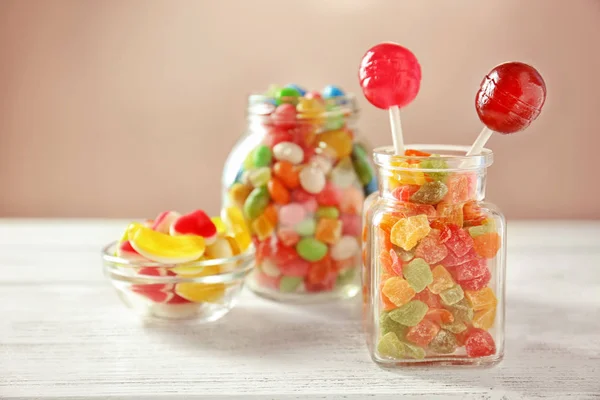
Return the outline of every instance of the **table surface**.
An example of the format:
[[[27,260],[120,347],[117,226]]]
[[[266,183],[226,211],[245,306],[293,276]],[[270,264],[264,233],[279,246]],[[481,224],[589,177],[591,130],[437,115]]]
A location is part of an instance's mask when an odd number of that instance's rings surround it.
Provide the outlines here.
[[[600,222],[509,222],[507,290],[506,353],[504,361],[492,369],[406,368],[392,372],[379,368],[370,360],[362,335],[358,300],[304,306],[273,303],[245,292],[239,305],[220,321],[203,325],[144,323],[123,306],[101,272],[100,246],[120,236],[125,221],[89,220],[0,220],[0,399],[147,399],[264,398],[291,399],[308,397],[362,399],[374,396],[381,398],[461,398],[496,399],[564,398],[575,399],[600,398]]]

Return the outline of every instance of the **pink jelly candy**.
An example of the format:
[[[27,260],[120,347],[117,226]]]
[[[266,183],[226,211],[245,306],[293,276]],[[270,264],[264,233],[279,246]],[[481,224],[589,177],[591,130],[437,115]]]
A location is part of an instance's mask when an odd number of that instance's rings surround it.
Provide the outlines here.
[[[417,59],[411,51],[395,43],[381,43],[368,50],[362,59],[359,70],[359,80],[364,94],[368,101],[376,107],[383,109],[387,109],[394,106],[403,107],[410,103],[416,96],[420,88],[421,74],[421,69]]]
[[[480,258],[477,254],[474,249],[472,249],[464,255],[459,257],[455,255],[451,252],[448,252],[446,259],[442,260],[441,264],[448,268],[456,266],[478,258]]]
[[[333,184],[331,182],[327,182],[324,189],[316,195],[316,199],[319,204],[323,206],[337,206],[340,202],[342,195],[341,191]]]
[[[424,259],[430,265],[437,263],[446,258],[448,254],[448,250],[444,244],[440,243],[440,230],[432,229],[428,235],[420,241],[415,250],[415,257]]]
[[[469,233],[455,225],[451,224],[448,228],[451,230],[451,234],[449,238],[444,243],[449,250],[459,257],[466,255],[473,247],[473,240]]]
[[[487,286],[490,281],[492,276],[491,271],[487,268],[485,268],[484,274],[479,277],[470,280],[460,281],[458,282],[464,290],[477,291],[482,289]]]
[[[298,258],[290,262],[284,264],[280,264],[278,268],[284,276],[304,277],[307,275],[310,268],[310,263],[300,258]]]
[[[475,259],[459,265],[451,269],[450,271],[456,281],[468,281],[473,279],[478,278],[484,275],[487,269],[487,265],[485,259]]]
[[[279,210],[279,221],[282,226],[290,227],[295,225],[304,220],[306,216],[307,212],[304,207],[300,204],[296,203],[293,203],[282,206]]]
[[[352,236],[358,237],[361,233],[361,226],[362,222],[361,217],[357,215],[347,214],[341,214],[340,219],[342,222],[342,234]]]
[[[469,334],[465,342],[465,347],[468,357],[483,357],[493,355],[496,351],[496,346],[493,338],[490,333],[482,329],[475,328],[469,331]]]

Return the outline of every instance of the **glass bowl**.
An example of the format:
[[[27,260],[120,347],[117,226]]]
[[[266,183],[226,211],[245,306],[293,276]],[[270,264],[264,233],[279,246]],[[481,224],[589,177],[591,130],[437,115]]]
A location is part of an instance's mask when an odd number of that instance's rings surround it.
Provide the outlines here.
[[[135,311],[144,318],[166,320],[192,320],[196,322],[205,322],[214,321],[224,316],[233,308],[242,289],[245,277],[253,267],[254,250],[251,245],[244,253],[228,258],[204,260],[182,264],[162,264],[143,259],[138,260],[126,259],[115,255],[118,242],[111,242],[102,251],[103,267],[104,273],[110,280],[124,304]]]

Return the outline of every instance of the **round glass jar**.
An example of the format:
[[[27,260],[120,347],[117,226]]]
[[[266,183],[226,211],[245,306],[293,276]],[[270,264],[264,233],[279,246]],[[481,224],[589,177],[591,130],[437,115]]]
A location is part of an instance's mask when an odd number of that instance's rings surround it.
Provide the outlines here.
[[[478,156],[465,156],[468,147],[444,145],[412,145],[403,157],[394,155],[391,147],[375,148],[374,157],[379,177],[379,192],[365,211],[363,289],[367,343],[373,360],[380,365],[389,367],[428,364],[455,365],[492,365],[502,360],[504,343],[504,294],[506,242],[505,218],[495,205],[484,201],[487,168],[493,163],[493,153],[486,149]]]
[[[253,94],[249,99],[247,130],[232,150],[225,165],[223,176],[223,195],[224,209],[235,207],[241,211],[251,232],[256,251],[256,264],[246,283],[256,293],[275,300],[294,301],[308,301],[329,298],[345,298],[355,296],[360,289],[360,243],[362,206],[366,192],[376,189],[375,176],[363,144],[358,144],[355,127],[358,111],[354,95],[342,95],[324,99],[314,94],[299,97],[281,98]]]

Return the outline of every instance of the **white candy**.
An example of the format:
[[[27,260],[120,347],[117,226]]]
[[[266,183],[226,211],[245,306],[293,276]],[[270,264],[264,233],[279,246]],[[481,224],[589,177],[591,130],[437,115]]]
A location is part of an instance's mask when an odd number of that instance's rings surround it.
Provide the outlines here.
[[[304,157],[304,152],[302,148],[298,145],[294,143],[290,142],[281,142],[273,147],[273,153],[275,158],[280,161],[287,161],[295,165],[299,164],[303,161]]]
[[[149,227],[160,233],[169,234],[171,227],[176,220],[182,215],[177,212],[173,211],[168,211],[160,214],[154,221],[154,223]]]
[[[316,155],[311,158],[310,162],[311,164],[316,166],[320,169],[322,170],[325,175],[329,174],[333,166],[333,163],[331,159],[327,157],[320,155]]]
[[[331,175],[331,182],[337,186],[341,188],[346,188],[352,186],[358,182],[358,178],[350,161],[346,158],[347,162],[343,160],[339,162],[337,166],[332,170]]]
[[[277,277],[282,274],[275,264],[270,261],[266,260],[265,260],[261,263],[260,268],[264,274],[270,277]]]
[[[213,244],[206,246],[205,257],[209,259],[220,259],[229,258],[233,256],[233,251],[229,243],[229,241],[224,238],[217,238]],[[220,265],[221,272],[227,272],[233,270],[236,266],[235,262],[231,263],[225,263]]]
[[[360,247],[358,242],[356,238],[352,236],[345,235],[331,248],[330,255],[332,259],[338,261],[345,260],[355,255],[360,251]]]
[[[302,169],[299,174],[299,178],[300,184],[303,189],[309,193],[316,194],[320,193],[324,188],[326,184],[326,179],[325,175],[321,169],[313,165],[309,165]]]

